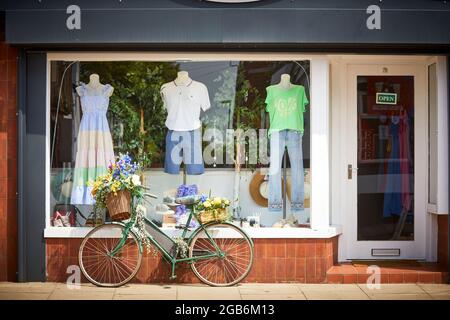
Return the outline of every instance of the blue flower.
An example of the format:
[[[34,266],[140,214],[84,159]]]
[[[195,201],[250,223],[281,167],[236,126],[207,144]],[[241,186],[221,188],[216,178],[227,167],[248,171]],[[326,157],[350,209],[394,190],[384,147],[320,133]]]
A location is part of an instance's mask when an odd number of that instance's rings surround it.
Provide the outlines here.
[[[197,195],[198,193],[198,189],[196,185],[187,185],[183,184],[179,186],[177,190],[177,197],[181,197]]]
[[[185,205],[181,205],[176,207],[175,215],[179,217],[180,217],[186,213],[186,207]]]

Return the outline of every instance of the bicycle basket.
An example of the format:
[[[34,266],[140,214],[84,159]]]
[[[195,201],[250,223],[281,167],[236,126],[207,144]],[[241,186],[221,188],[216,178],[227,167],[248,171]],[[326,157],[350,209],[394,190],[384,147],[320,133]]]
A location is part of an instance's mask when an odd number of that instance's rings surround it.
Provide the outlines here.
[[[228,220],[230,220],[230,215],[227,209],[225,208],[218,208],[220,209],[205,210],[197,212],[196,211],[196,216],[197,220],[203,224],[214,221],[219,222],[224,222]]]

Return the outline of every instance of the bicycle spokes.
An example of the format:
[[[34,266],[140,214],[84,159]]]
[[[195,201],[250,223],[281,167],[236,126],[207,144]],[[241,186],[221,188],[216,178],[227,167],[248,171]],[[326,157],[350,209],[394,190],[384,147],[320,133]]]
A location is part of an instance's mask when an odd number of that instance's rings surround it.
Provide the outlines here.
[[[241,230],[231,225],[225,224],[219,224],[206,227],[206,231],[201,231],[193,240],[191,246],[191,256],[198,258],[192,264],[193,271],[202,281],[211,285],[230,285],[238,282],[244,278],[248,273],[252,264],[253,254],[252,246],[249,240]],[[207,237],[206,232],[213,234],[219,229],[226,229],[227,235],[229,234],[230,238],[211,238]],[[212,254],[215,255],[211,257],[205,257]]]
[[[123,226],[119,225],[104,225],[91,231],[82,242],[79,255],[79,260],[83,273],[89,280],[95,284],[103,286],[118,286],[130,281],[138,271],[141,261],[141,254],[137,240],[131,232],[127,238],[122,241],[122,232]]]

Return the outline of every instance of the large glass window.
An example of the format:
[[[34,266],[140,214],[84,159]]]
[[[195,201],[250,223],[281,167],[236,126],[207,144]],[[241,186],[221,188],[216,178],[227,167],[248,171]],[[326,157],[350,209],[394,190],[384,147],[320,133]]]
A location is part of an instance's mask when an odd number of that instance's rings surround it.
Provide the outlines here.
[[[148,213],[156,218],[155,208],[167,197],[173,195],[181,184],[196,184],[200,193],[226,197],[231,200],[235,218],[258,217],[251,224],[259,222],[261,227],[307,225],[309,221],[310,144],[309,61],[162,61],[158,62],[134,61],[85,61],[81,62],[51,61],[50,130],[50,153],[51,175],[50,206],[52,211],[50,219],[54,218],[57,211],[63,212],[68,205],[77,207],[77,227],[92,223],[91,219],[85,220],[94,209],[81,190],[75,190],[82,180],[82,187],[105,170],[98,164],[107,160],[112,151],[116,158],[120,153],[127,153],[145,168],[144,181],[158,197]],[[181,71],[186,71],[190,79],[206,86],[210,108],[200,108],[201,134],[201,152],[205,169],[204,174],[191,174],[189,167],[182,163],[178,174],[168,174],[165,170],[168,144],[167,139],[168,127],[175,123],[168,120],[168,103],[167,96],[180,89],[174,81]],[[286,155],[280,163],[280,183],[269,183],[271,145],[268,131],[276,121],[281,121],[281,129],[290,128],[277,144]],[[277,120],[268,111],[271,107],[267,105],[267,87],[274,85],[278,88],[283,75],[289,75],[290,86],[272,94],[287,103],[275,101],[272,107],[283,111],[286,119]],[[179,108],[195,105],[199,100],[201,89],[189,89],[187,96],[180,90],[181,100],[176,100]],[[93,81],[92,75],[97,75],[102,89],[96,93],[90,90],[89,83]],[[302,133],[289,115],[299,117],[301,112]],[[281,203],[285,210],[269,210],[270,202]],[[173,87],[172,93],[161,90],[165,84]],[[300,98],[303,110],[290,100]],[[272,193],[279,189],[279,198]],[[193,115],[187,113],[186,119]]]

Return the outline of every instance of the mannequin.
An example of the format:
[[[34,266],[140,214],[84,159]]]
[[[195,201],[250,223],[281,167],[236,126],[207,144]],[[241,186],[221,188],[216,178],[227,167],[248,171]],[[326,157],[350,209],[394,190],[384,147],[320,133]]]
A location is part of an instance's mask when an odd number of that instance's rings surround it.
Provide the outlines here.
[[[77,149],[75,163],[75,167],[73,173],[73,185],[71,197],[71,203],[78,205],[91,205],[95,202],[91,193],[93,187],[89,185],[89,181],[95,180],[98,176],[105,174],[109,165],[115,162],[113,143],[106,114],[109,106],[109,101],[114,89],[110,84],[101,84],[98,74],[91,74],[89,78],[89,83],[76,87],[77,94],[79,95],[83,114],[78,131],[77,142]]]
[[[91,74],[89,78],[89,83],[85,85],[85,89],[87,89],[89,95],[101,95],[105,87],[106,86],[100,83],[99,75],[97,74]],[[111,85],[110,88],[106,93],[106,94],[109,98],[113,93],[114,89]],[[76,89],[77,92],[81,97],[82,93],[82,86],[78,86]]]
[[[190,84],[193,80],[189,77],[189,73],[186,71],[180,71],[177,73],[177,77],[174,81],[177,86],[186,86]]]
[[[284,89],[287,90],[292,88],[292,83],[290,81],[290,75],[288,74],[282,74],[281,77],[280,81],[278,85],[279,86]]]
[[[266,110],[269,114],[270,118],[270,126],[269,130],[270,146],[269,188],[268,203],[268,207],[269,211],[278,212],[285,211],[281,183],[281,170],[283,166],[283,159],[287,148],[291,165],[291,182],[290,211],[289,220],[295,221],[292,215],[296,213],[305,219],[304,210],[304,173],[303,162],[302,139],[304,131],[304,120],[303,115],[306,110],[305,106],[309,103],[303,86],[291,83],[291,79],[290,75],[285,73],[281,75],[279,83],[270,86],[266,88]],[[286,224],[284,220],[283,225]]]
[[[180,167],[182,161],[185,165],[187,175],[194,175],[203,174],[204,168],[201,145],[201,121],[200,119],[201,111],[207,111],[210,107],[209,94],[206,86],[202,83],[191,79],[187,71],[178,71],[176,79],[163,85],[160,92],[165,107],[167,111],[167,117],[165,123],[168,129],[166,137],[165,165],[164,168],[166,173],[173,174],[178,174]]]

